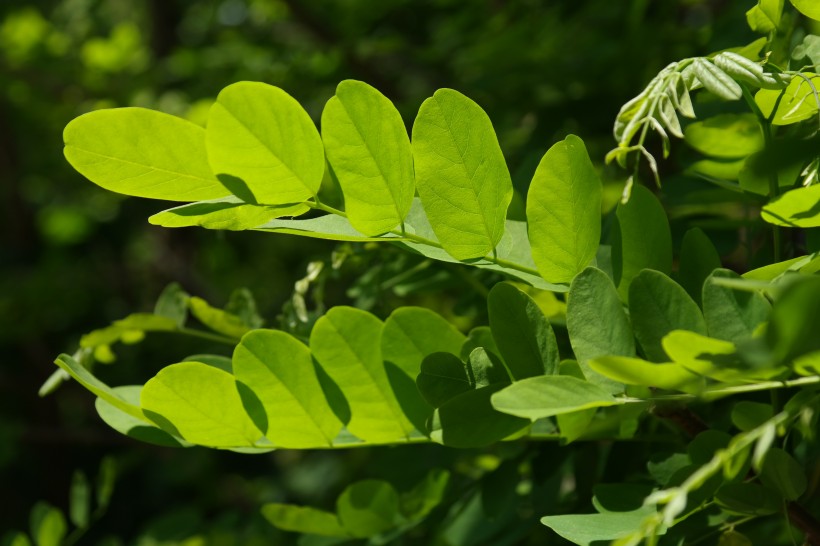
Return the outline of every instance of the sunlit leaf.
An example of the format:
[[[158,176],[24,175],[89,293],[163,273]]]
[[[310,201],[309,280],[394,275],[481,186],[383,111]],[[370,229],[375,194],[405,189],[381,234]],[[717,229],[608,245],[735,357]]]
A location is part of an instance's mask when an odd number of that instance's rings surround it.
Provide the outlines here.
[[[540,273],[548,281],[554,283],[568,283],[594,259],[600,241],[601,227],[600,203],[602,192],[600,179],[591,162],[582,139],[570,134],[566,139],[552,146],[543,157],[536,170],[527,195],[527,215],[530,241],[533,249],[533,257]]]
[[[67,125],[64,132],[65,156],[74,168],[94,183],[108,190],[133,196],[176,201],[197,201],[224,197],[231,193],[213,174],[208,163],[205,146],[205,132],[201,127],[177,117],[144,108],[121,108],[95,111],[76,118]]]
[[[338,85],[335,96],[329,100],[322,115],[322,136],[328,160],[343,190],[346,211],[352,225],[365,235],[378,235],[394,228],[402,223],[410,208],[415,190],[412,154],[408,135],[400,115],[391,102],[378,91],[365,83],[353,80],[345,80]]]
[[[213,171],[235,196],[249,203],[268,204],[298,203],[315,196],[319,189],[325,169],[324,152],[321,139],[313,122],[300,104],[283,90],[265,83],[244,81],[229,85],[220,92],[210,111],[206,132],[206,141],[208,158]]]
[[[271,524],[280,529],[288,531],[326,536],[339,537],[349,536],[348,532],[342,527],[337,514],[313,508],[279,503],[270,503],[262,506],[261,513]]]
[[[431,224],[443,248],[456,259],[465,260],[482,257],[492,252],[502,238],[507,208],[512,198],[512,185],[510,176],[489,117],[477,104],[460,93],[450,89],[440,89],[423,103],[413,126],[412,142],[418,191]]]
[[[309,207],[303,203],[280,205],[258,205],[246,203],[235,196],[229,196],[224,198],[207,201],[201,201],[165,210],[152,216],[148,219],[151,224],[169,228],[199,226],[207,229],[224,230],[248,230],[262,225],[274,219],[288,216],[298,216],[308,211]]]
[[[493,407],[501,412],[533,420],[590,408],[610,406],[619,403],[608,391],[596,385],[574,377],[554,375],[533,377],[516,382],[493,395],[492,400]]]

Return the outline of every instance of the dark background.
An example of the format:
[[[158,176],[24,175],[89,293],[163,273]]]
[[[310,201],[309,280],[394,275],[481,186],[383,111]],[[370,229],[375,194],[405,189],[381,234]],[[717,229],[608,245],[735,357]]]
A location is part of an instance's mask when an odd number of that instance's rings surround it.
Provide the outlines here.
[[[446,462],[460,455],[436,446],[355,451],[347,453],[285,452],[253,457],[203,450],[172,450],[140,444],[109,430],[95,415],[92,395],[71,383],[44,399],[37,398],[38,387],[53,372],[55,355],[75,350],[80,335],[136,311],[149,311],[162,288],[172,281],[221,306],[235,287],[250,287],[268,324],[275,325],[310,260],[326,260],[336,245],[286,236],[153,227],[144,219],[167,206],[162,202],[125,198],[97,188],[71,169],[62,156],[62,127],[75,116],[99,107],[144,106],[204,122],[211,101],[222,87],[240,80],[257,80],[280,86],[301,102],[317,122],[324,104],[342,78],[363,79],[393,99],[409,126],[420,103],[440,87],[454,87],[480,103],[493,120],[518,192],[523,193],[540,157],[549,146],[571,132],[583,137],[597,166],[614,143],[610,132],[617,110],[670,61],[752,41],[742,15],[754,2],[694,0],[659,1],[413,0],[233,0],[187,2],[179,0],[32,0],[0,3],[0,508],[0,531],[28,528],[28,511],[40,499],[66,509],[70,478],[76,468],[93,476],[103,455],[114,455],[121,470],[110,511],[81,543],[164,544],[199,535],[214,544],[291,543],[257,516],[260,503],[280,499],[326,506],[351,479],[385,476],[408,486],[435,461]],[[120,352],[117,364],[100,373],[114,384],[141,382],[175,359],[201,350],[203,346],[158,335]],[[355,255],[345,270],[327,281],[326,304],[361,303],[362,293],[347,290],[381,263],[400,259],[390,249],[346,249]],[[467,324],[480,320],[454,287],[452,293],[420,292],[409,299],[431,305]],[[617,198],[624,175],[607,168],[609,202]],[[384,315],[394,302],[370,299],[367,306]]]

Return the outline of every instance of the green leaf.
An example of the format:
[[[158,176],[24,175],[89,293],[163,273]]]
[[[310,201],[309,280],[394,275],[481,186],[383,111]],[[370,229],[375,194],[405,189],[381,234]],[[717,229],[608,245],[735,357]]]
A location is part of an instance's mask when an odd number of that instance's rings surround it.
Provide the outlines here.
[[[78,528],[84,528],[88,526],[91,506],[91,489],[87,478],[83,472],[79,471],[75,471],[73,475],[69,495],[69,517],[71,522]]]
[[[154,315],[170,318],[174,321],[177,327],[183,327],[187,318],[189,296],[181,287],[178,283],[174,282],[167,285],[161,293],[154,307]]]
[[[558,347],[553,329],[541,310],[532,298],[512,284],[506,283],[498,283],[490,291],[487,301],[490,325],[493,337],[513,380],[540,375],[556,373],[559,361]]]
[[[762,516],[774,514],[782,510],[783,499],[777,491],[754,483],[737,483],[731,482],[723,484],[715,495],[715,500],[721,508],[733,514],[755,516]]]
[[[615,283],[622,300],[626,300],[629,293],[629,286],[635,276],[643,269],[652,269],[668,274],[672,267],[672,249],[671,234],[666,213],[657,198],[645,187],[637,185],[633,188],[630,200],[626,204],[620,203],[616,210],[616,220],[612,228],[612,264]]]
[[[702,83],[704,88],[720,98],[724,100],[738,100],[742,95],[742,90],[739,84],[734,79],[712,63],[711,61],[704,58],[695,58],[691,66],[698,80]]]
[[[801,138],[794,136],[787,136],[773,141],[763,150],[748,157],[738,175],[738,179],[741,189],[747,192],[767,197],[770,193],[770,182],[776,178],[778,187],[781,194],[786,192],[793,188],[806,165],[807,158],[813,156],[820,145],[820,138]]]
[[[96,498],[98,509],[102,510],[108,507],[114,489],[117,472],[116,463],[113,457],[109,455],[104,457],[101,462],[98,473],[96,485]]]
[[[818,110],[818,104],[813,89],[820,85],[820,75],[808,72],[802,74],[813,83],[813,87],[802,77],[793,77],[786,88],[782,90],[761,89],[755,95],[755,100],[763,115],[772,119],[772,125],[787,125],[797,123],[808,119],[816,115]],[[772,114],[776,104],[777,109],[773,117]],[[782,99],[778,100],[782,93]]]
[[[386,370],[394,393],[403,411],[419,431],[426,431],[426,422],[433,410],[424,399],[415,384],[422,369],[422,363],[425,358],[435,353],[442,352],[457,355],[466,338],[455,327],[442,317],[429,309],[418,307],[401,307],[393,312],[385,322],[381,338],[381,348]]]
[[[523,419],[499,412],[492,407],[490,399],[492,395],[507,386],[501,382],[465,392],[452,398],[435,411],[430,428],[430,438],[446,446],[461,448],[482,447],[503,439],[521,430],[529,425],[529,420]]]
[[[201,127],[177,117],[144,108],[120,108],[94,111],[80,116],[69,123],[64,130],[65,157],[75,169],[96,184],[110,191],[140,197],[178,201],[197,201],[224,197],[231,193],[213,174],[209,166],[205,146],[205,132]]]
[[[98,397],[95,402],[95,409],[102,420],[110,427],[124,435],[146,443],[168,447],[186,447],[192,445],[178,437],[173,435],[151,422],[133,416],[112,405],[104,399]],[[132,386],[122,386],[111,389],[116,395],[135,406],[139,405],[142,386],[136,385]]]
[[[731,416],[732,423],[739,429],[745,432],[758,427],[773,417],[774,413],[772,405],[762,403],[743,400],[738,402],[733,406]]]
[[[337,499],[337,509],[338,517],[345,531],[352,536],[360,538],[366,538],[386,531],[396,526],[399,522],[400,517],[399,508],[399,496],[395,489],[390,483],[379,480],[363,480],[348,486]]]
[[[67,532],[67,525],[64,514],[58,509],[46,503],[41,501],[32,508],[30,516],[30,533],[36,546],[59,546]]]
[[[141,395],[142,410],[160,427],[195,444],[219,448],[253,446],[262,438],[262,434],[245,409],[233,376],[217,368],[196,362],[185,362],[166,367],[144,385]]]
[[[214,331],[232,338],[239,339],[251,329],[237,316],[220,309],[211,306],[204,300],[198,297],[191,297],[188,302],[191,313],[204,325]]]
[[[640,528],[645,519],[655,514],[655,509],[651,507],[643,507],[637,510],[626,512],[612,512],[600,514],[588,514],[553,516],[544,517],[539,521],[559,535],[580,546],[590,546],[597,541],[610,541],[630,535]],[[666,529],[661,529],[660,534],[664,534]]]
[[[571,345],[579,365],[590,382],[606,388],[611,393],[623,392],[623,386],[597,374],[589,365],[590,361],[601,356],[612,355],[631,357],[635,355],[635,343],[632,328],[611,279],[601,270],[590,267],[579,274],[572,282],[567,300],[567,328]]]
[[[479,105],[453,89],[440,89],[422,104],[413,127],[412,143],[418,191],[431,225],[444,249],[457,260],[465,260],[482,257],[491,253],[503,236],[506,212],[513,195],[511,179],[490,119]]]
[[[457,357],[449,353],[439,352],[427,356],[423,361],[416,382],[419,391],[429,405],[437,409],[449,400],[457,395],[475,388],[475,384],[472,380],[464,363]]]
[[[31,546],[31,542],[26,534],[21,532],[15,532],[11,531],[2,536],[3,540],[2,544],[5,546]]]
[[[568,283],[595,258],[601,234],[601,204],[602,188],[600,179],[593,166],[582,140],[574,135],[569,135],[566,139],[553,145],[542,158],[533,177],[527,196],[527,216],[534,259],[540,273],[547,281],[554,283]]]
[[[415,190],[412,153],[406,129],[400,115],[388,98],[366,83],[346,79],[337,86],[336,95],[328,101],[322,115],[322,136],[328,160],[344,194],[345,208],[351,223],[357,230],[366,235],[377,235],[395,228],[402,223],[411,206]]]
[[[790,0],[793,6],[801,13],[807,17],[815,20],[816,21],[820,21],[820,6],[813,0]]]
[[[201,201],[172,208],[153,215],[148,220],[151,224],[169,228],[199,226],[207,229],[240,231],[254,228],[262,225],[274,219],[287,216],[298,216],[310,210],[309,206],[303,203],[276,205],[259,205],[246,203],[234,195],[224,198],[206,201]]]
[[[808,485],[805,473],[801,465],[787,452],[778,448],[770,448],[765,455],[760,473],[760,480],[766,487],[776,490],[788,501],[796,501],[806,490]]]
[[[84,387],[97,396],[123,412],[141,421],[150,422],[143,413],[140,407],[126,400],[119,395],[110,387],[103,383],[69,355],[63,354],[56,359],[55,363],[63,369]]]
[[[792,59],[797,60],[801,60],[807,57],[807,64],[820,65],[820,36],[813,34],[807,34],[803,39],[802,43],[796,46],[792,51]]]
[[[661,343],[664,336],[674,330],[687,330],[706,335],[706,324],[697,305],[681,286],[662,273],[647,269],[636,276],[629,289],[629,304],[635,335],[648,359],[661,363],[667,359]]]
[[[694,149],[708,156],[731,159],[744,157],[763,149],[764,145],[763,135],[755,116],[750,113],[737,114],[725,113],[688,125],[685,132],[685,141]]]
[[[660,388],[670,390],[679,390],[685,392],[697,392],[702,382],[699,376],[689,371],[678,363],[669,363],[657,364],[636,358],[612,356],[603,356],[590,361],[590,367],[597,372],[616,381],[626,384]]]
[[[733,343],[704,336],[688,331],[676,330],[671,332],[663,338],[662,345],[666,353],[675,361],[694,373],[723,382],[766,380],[781,374],[784,370],[778,367],[768,366],[764,368],[745,368],[740,358],[736,353],[736,348]]]
[[[705,282],[703,286],[703,312],[708,332],[711,337],[736,343],[751,338],[758,326],[767,320],[772,307],[766,298],[759,292],[738,291],[715,283],[714,278],[730,278],[741,279],[739,275],[727,269],[716,269]]]
[[[490,327],[486,326],[479,326],[470,330],[467,338],[464,342],[458,354],[463,361],[467,360],[474,349],[480,347],[484,348],[487,352],[491,352],[500,357],[501,354],[492,335]]]
[[[774,357],[777,362],[787,363],[802,355],[820,350],[820,337],[816,333],[816,326],[820,321],[820,308],[817,304],[820,299],[820,278],[812,276],[806,276],[786,287],[773,307],[766,333],[767,342],[773,349]]]
[[[701,305],[704,282],[713,270],[721,267],[721,261],[717,251],[708,237],[701,229],[696,227],[686,231],[682,240],[679,264],[678,281],[681,285],[697,304]]]
[[[89,348],[112,344],[120,341],[127,343],[141,340],[144,332],[155,331],[162,331],[171,332],[178,329],[178,317],[173,317],[144,313],[134,313],[123,319],[115,321],[111,326],[93,331],[83,336],[80,341],[80,347]]]
[[[478,388],[494,384],[509,384],[511,380],[509,373],[500,358],[493,353],[487,351],[482,347],[478,347],[471,352],[468,358],[467,363],[468,374],[472,383]]]
[[[277,503],[270,503],[262,506],[261,513],[273,526],[286,531],[336,537],[350,536],[341,525],[337,514],[313,508]]]
[[[264,83],[244,81],[229,85],[220,92],[210,111],[206,132],[206,144],[211,167],[233,194],[247,202],[272,205],[302,202],[316,195],[321,184],[325,167],[324,151],[321,138],[312,120],[298,102],[281,89]]]
[[[762,219],[772,224],[789,227],[809,228],[814,227],[820,227],[820,189],[820,185],[814,185],[807,187],[801,187],[787,192],[775,198],[762,208],[761,215]]]
[[[247,385],[257,394],[265,409],[269,425],[266,435],[274,446],[288,448],[305,448],[328,447],[342,428],[342,424],[329,405],[316,374],[310,351],[307,346],[285,332],[261,329],[252,331],[245,335],[234,351],[233,358],[233,369],[236,379]]]
[[[722,534],[718,542],[717,546],[753,546],[752,541],[747,537],[741,533],[730,529]]]
[[[574,377],[554,375],[534,377],[515,382],[492,396],[492,404],[495,409],[504,413],[534,420],[586,409],[616,405],[618,401],[606,390],[596,385]]]
[[[225,307],[225,311],[230,314],[238,317],[243,324],[253,329],[260,328],[265,322],[258,313],[255,300],[251,291],[246,288],[238,288],[233,290]]]
[[[342,391],[350,407],[351,416],[346,428],[354,435],[367,442],[399,442],[406,439],[414,427],[404,414],[392,390],[382,357],[381,346],[383,323],[370,313],[350,307],[339,306],[333,308],[316,322],[310,336],[310,349],[323,369]]]
[[[593,488],[594,496],[592,500],[594,506],[600,513],[625,512],[640,509],[644,503],[644,499],[652,493],[652,486],[648,484],[622,483],[598,483]]]
[[[768,34],[776,29],[779,25],[783,8],[784,0],[758,0],[758,3],[746,12],[746,17],[748,25],[753,31],[764,34]]]
[[[401,495],[400,502],[401,513],[409,520],[419,520],[425,517],[437,506],[444,500],[445,495],[451,474],[445,470],[434,468],[411,490]]]

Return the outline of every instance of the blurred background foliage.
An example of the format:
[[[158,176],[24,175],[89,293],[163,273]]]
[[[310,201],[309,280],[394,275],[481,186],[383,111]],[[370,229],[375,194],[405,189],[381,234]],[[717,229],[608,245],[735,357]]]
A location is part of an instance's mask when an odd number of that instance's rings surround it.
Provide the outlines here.
[[[100,107],[139,106],[154,108],[202,123],[219,89],[238,80],[257,80],[280,86],[300,101],[316,121],[338,82],[348,77],[368,81],[394,100],[409,126],[420,103],[438,87],[455,87],[481,104],[493,120],[517,189],[522,195],[545,149],[571,131],[583,137],[597,165],[612,146],[611,126],[620,105],[636,94],[667,62],[753,41],[742,14],[754,3],[723,0],[629,1],[447,0],[25,0],[0,3],[0,340],[0,530],[28,527],[29,510],[39,499],[65,509],[73,473],[78,468],[93,477],[104,455],[112,455],[119,471],[111,508],[80,543],[175,544],[293,543],[258,516],[259,504],[277,500],[326,506],[352,479],[385,478],[407,489],[432,466],[453,466],[469,476],[497,467],[508,445],[479,454],[425,446],[332,453],[287,451],[262,456],[156,448],[118,436],[97,418],[91,397],[71,384],[46,399],[37,398],[38,387],[52,373],[55,354],[75,348],[81,334],[135,311],[149,311],[164,285],[177,280],[189,292],[222,306],[236,287],[250,287],[267,324],[299,330],[328,305],[353,303],[384,316],[398,304],[422,304],[438,310],[465,328],[483,321],[483,291],[492,279],[485,273],[426,263],[390,248],[355,247],[289,237],[196,230],[169,230],[149,225],[144,218],[166,207],[161,203],[122,198],[93,186],[72,170],[62,157],[62,129],[72,117]],[[138,346],[120,350],[118,364],[105,371],[112,384],[142,382],[166,364],[204,347],[157,334]],[[734,251],[735,233],[721,239],[721,226],[712,222],[710,233],[726,255]],[[621,191],[622,174],[605,169],[611,207]],[[565,455],[555,447],[545,451],[543,464],[560,465]],[[674,184],[670,192],[667,205],[675,206]]]

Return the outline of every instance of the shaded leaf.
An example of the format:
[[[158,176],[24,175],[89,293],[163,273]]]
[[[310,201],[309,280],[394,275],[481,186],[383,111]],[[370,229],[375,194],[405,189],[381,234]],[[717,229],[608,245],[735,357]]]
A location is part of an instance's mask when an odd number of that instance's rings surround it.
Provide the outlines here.
[[[716,284],[712,279],[721,278],[732,278],[741,279],[739,275],[727,269],[717,269],[710,276],[703,285],[703,313],[709,335],[716,338],[737,343],[750,338],[759,325],[767,320],[771,307],[767,299],[759,292],[740,291]]]
[[[339,537],[349,536],[347,532],[342,526],[336,514],[310,507],[306,507],[276,503],[270,503],[262,506],[261,513],[272,525],[280,529],[288,531],[326,536]]]
[[[390,483],[378,480],[363,480],[348,486],[337,499],[337,509],[338,517],[345,531],[352,536],[363,538],[372,536],[388,530],[396,526],[400,519],[398,494]]]

